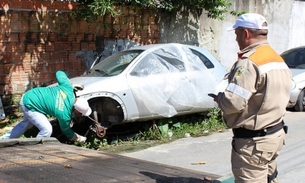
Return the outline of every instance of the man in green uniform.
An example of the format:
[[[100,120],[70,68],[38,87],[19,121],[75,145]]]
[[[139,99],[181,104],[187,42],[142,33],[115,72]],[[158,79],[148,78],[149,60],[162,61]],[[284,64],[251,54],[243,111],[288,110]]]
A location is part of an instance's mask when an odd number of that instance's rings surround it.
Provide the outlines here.
[[[49,121],[46,115],[52,116],[57,118],[61,130],[66,137],[71,140],[76,142],[83,143],[86,141],[86,137],[84,137],[76,133],[71,129],[70,125],[73,108],[85,116],[89,116],[92,110],[89,106],[88,102],[83,98],[75,98],[73,86],[67,76],[63,71],[56,71],[56,77],[58,85],[54,86],[46,87],[40,87],[34,88],[26,92],[22,97],[20,103],[20,107],[23,112],[24,116],[22,121],[15,126],[12,130],[0,137],[0,139],[15,138],[19,138],[26,130],[30,128],[34,125],[39,129],[39,133],[37,134],[36,138],[43,138],[50,137],[52,133],[52,126]]]

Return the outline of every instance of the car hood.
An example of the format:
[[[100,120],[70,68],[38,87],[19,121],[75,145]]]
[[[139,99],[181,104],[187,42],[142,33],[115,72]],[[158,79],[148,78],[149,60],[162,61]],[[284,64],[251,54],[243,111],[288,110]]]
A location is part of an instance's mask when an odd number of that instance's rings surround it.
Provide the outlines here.
[[[83,95],[98,92],[104,91],[111,92],[115,92],[123,89],[126,82],[123,81],[125,81],[124,78],[120,77],[121,76],[103,77],[95,77],[82,76],[78,77],[72,78],[70,80],[72,84],[83,85],[85,89],[77,91],[77,95]]]
[[[305,80],[305,70],[303,69],[291,69],[292,75],[293,80],[296,82],[303,80]]]

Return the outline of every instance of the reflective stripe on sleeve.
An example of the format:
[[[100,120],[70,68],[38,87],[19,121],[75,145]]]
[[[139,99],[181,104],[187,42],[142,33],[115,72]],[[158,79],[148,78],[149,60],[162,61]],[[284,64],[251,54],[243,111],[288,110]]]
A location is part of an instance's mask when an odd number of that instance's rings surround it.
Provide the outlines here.
[[[251,92],[233,83],[230,83],[227,88],[227,90],[247,100],[249,100],[249,99],[251,96],[252,95]]]
[[[288,68],[285,62],[271,62],[266,64],[265,64],[261,66],[259,66],[260,72],[261,70],[261,74],[266,73],[272,70],[277,70],[288,69]]]

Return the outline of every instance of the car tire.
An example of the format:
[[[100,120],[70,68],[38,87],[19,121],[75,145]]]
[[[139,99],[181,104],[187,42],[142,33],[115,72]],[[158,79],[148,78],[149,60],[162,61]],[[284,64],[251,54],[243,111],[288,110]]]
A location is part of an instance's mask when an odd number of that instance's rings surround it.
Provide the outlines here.
[[[299,94],[297,102],[294,108],[295,108],[296,111],[304,111],[305,97],[304,99],[305,95],[305,90],[303,90],[305,89],[301,90],[300,94]]]

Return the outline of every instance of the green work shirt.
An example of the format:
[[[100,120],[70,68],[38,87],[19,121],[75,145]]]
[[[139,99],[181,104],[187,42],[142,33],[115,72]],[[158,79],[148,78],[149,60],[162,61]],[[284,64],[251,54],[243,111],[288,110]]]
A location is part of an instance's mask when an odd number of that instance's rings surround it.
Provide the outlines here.
[[[46,115],[53,116],[58,120],[61,130],[67,138],[71,139],[74,135],[74,131],[70,127],[72,113],[75,97],[72,84],[70,82],[66,74],[62,71],[56,71],[56,77],[58,84],[53,86],[45,87],[40,87],[34,88],[26,92],[23,97],[23,102],[26,107],[27,108],[32,111],[37,111]]]

